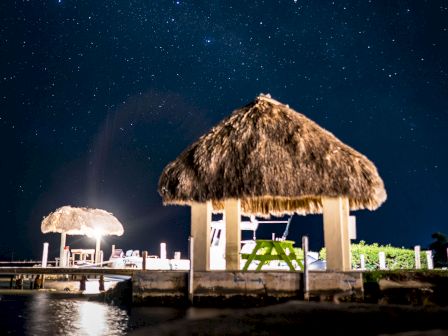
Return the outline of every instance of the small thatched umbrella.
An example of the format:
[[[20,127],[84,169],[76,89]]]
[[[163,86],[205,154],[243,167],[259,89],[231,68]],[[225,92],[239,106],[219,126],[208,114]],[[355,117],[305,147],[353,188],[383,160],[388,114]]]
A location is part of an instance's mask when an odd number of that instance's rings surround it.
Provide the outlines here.
[[[213,206],[213,211],[222,211],[227,200],[236,199],[240,200],[242,214],[263,216],[291,214],[308,214],[323,213],[324,199],[345,198],[351,210],[366,209],[375,210],[387,199],[383,183],[374,164],[363,155],[343,143],[332,134],[298,112],[266,95],[260,95],[256,100],[235,111],[184,151],[176,160],[168,164],[163,171],[159,181],[159,191],[165,204],[194,205],[192,204],[211,202]]]
[[[122,224],[110,213],[104,210],[87,208],[80,208],[68,206],[64,206],[54,211],[44,218],[41,224],[41,229],[42,233],[55,232],[61,233],[61,242],[60,257],[61,263],[63,259],[64,248],[66,240],[66,235],[85,235],[96,238],[95,262],[99,264],[99,254],[101,237],[105,235],[114,235],[121,236],[124,232]]]

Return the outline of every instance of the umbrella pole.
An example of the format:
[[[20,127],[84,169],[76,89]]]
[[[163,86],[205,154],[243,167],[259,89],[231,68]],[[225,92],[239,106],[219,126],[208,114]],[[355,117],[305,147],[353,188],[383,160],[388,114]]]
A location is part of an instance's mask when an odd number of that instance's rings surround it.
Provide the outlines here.
[[[60,254],[59,259],[59,267],[64,267],[66,266],[65,257],[64,249],[66,244],[66,234],[67,233],[63,232],[61,234]]]
[[[96,241],[95,258],[95,264],[99,264],[100,262],[100,248],[101,238],[99,235],[97,238],[96,236]]]

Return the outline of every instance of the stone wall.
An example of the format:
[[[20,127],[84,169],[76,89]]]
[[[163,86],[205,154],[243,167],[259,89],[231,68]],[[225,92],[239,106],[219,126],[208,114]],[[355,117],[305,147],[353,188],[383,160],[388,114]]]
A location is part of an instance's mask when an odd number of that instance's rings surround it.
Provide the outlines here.
[[[252,305],[279,302],[295,299],[301,299],[303,295],[302,285],[303,274],[299,272],[274,271],[246,272],[212,271],[208,272],[194,272],[194,304],[234,303],[239,305],[246,303]],[[179,304],[188,303],[188,272],[178,271],[141,271],[135,273],[132,280],[133,294],[133,303],[138,304],[163,304],[174,303]],[[315,296],[322,294],[327,295],[331,293],[351,292],[355,291],[362,292],[362,278],[360,273],[354,272],[310,272],[310,292]]]

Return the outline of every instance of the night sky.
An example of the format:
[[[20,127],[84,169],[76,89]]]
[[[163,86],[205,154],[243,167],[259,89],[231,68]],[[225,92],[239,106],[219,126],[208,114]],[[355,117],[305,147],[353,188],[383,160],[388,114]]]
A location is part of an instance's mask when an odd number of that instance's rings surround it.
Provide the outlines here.
[[[125,234],[119,238],[107,238],[104,243],[107,258],[111,242],[124,249],[146,249],[157,255],[160,241],[167,242],[169,256],[175,249],[186,253],[189,230],[189,207],[163,206],[157,191],[157,182],[163,167],[178,156],[182,150],[234,110],[251,101],[260,93],[267,93],[312,119],[373,161],[385,183],[389,199],[376,212],[357,211],[358,239],[398,246],[428,245],[434,231],[448,232],[447,210],[448,166],[448,1],[235,1],[133,1],[11,0],[0,2],[0,56],[1,214],[0,259],[40,258],[43,241],[49,241],[51,257],[58,254],[60,235],[40,233],[40,222],[45,215],[63,205],[98,207],[112,212],[124,224]],[[298,241],[307,233],[315,250],[323,246],[322,216],[294,216],[289,238]],[[68,246],[94,248],[93,239],[74,236],[68,238]],[[280,234],[285,227],[275,227]],[[265,233],[270,238],[271,226]]]

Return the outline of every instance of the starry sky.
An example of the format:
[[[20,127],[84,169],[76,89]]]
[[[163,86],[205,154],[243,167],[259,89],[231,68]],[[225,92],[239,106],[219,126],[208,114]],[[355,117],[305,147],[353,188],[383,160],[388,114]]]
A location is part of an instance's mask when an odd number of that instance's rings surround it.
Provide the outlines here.
[[[251,101],[260,93],[267,93],[309,117],[373,161],[384,181],[388,194],[387,202],[375,212],[357,211],[358,239],[398,246],[428,245],[434,231],[448,232],[446,215],[448,180],[448,1],[303,1],[299,0],[205,1],[136,1],[81,1],[69,0],[15,1],[0,1],[0,56],[1,216],[0,259],[40,258],[42,242],[50,241],[50,256],[57,256],[60,235],[40,233],[40,222],[45,215],[63,205],[98,207],[112,212],[124,224],[125,234],[121,238],[106,237],[103,243],[107,255],[112,242],[124,249],[145,249],[157,255],[160,241],[167,241],[169,254],[176,250],[186,253],[189,230],[189,207],[163,206],[156,188],[162,168],[191,143],[234,110]],[[323,245],[322,216],[294,216],[289,238],[298,241],[303,233],[310,236],[311,248],[317,250]],[[72,247],[94,248],[94,240],[73,235],[67,242]],[[260,235],[283,231],[284,227],[272,227],[260,230]]]

